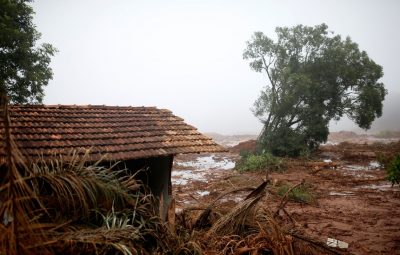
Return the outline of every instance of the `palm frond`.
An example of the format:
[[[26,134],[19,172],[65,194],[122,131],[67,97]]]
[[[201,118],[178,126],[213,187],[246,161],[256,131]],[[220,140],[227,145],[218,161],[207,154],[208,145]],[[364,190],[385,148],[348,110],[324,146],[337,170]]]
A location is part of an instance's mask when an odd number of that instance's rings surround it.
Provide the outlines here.
[[[114,170],[113,166],[106,168],[99,165],[100,161],[89,166],[87,159],[90,152],[89,150],[82,156],[72,150],[68,156],[69,161],[64,160],[64,156],[54,156],[51,161],[39,160],[31,166],[32,171],[28,179],[35,192],[41,196],[50,212],[57,212],[58,216],[67,217],[80,217],[84,218],[89,216],[93,210],[101,208],[107,211],[114,206],[119,210],[126,207],[134,207],[140,197],[133,195],[143,186],[132,176],[127,176],[124,170]]]
[[[52,237],[56,242],[48,243],[52,250],[57,251],[57,254],[116,254],[120,253],[126,255],[139,254],[142,249],[141,245],[135,244],[133,240],[138,240],[137,232],[133,232],[131,228],[123,228],[108,229],[104,228],[90,229],[80,229],[76,231],[72,231],[57,233]]]

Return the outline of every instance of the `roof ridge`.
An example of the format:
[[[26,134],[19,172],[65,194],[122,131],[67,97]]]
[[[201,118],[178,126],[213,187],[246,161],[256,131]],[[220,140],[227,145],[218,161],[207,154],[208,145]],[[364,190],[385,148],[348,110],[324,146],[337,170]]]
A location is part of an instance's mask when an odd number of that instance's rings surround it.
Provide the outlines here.
[[[140,108],[147,109],[151,109],[166,110],[168,109],[160,109],[155,106],[134,106],[130,105],[126,106],[122,105],[121,106],[117,105],[104,105],[80,104],[54,104],[50,105],[40,104],[10,104],[11,109],[12,108],[16,107],[23,108],[57,108],[55,109],[62,108],[104,108],[108,109],[112,108],[119,109]]]

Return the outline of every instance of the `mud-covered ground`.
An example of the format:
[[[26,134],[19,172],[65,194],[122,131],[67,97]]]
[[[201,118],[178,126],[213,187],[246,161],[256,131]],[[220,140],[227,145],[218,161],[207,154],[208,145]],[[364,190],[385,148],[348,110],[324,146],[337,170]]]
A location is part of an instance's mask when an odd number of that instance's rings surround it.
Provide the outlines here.
[[[399,143],[392,145],[380,144],[376,145],[360,144],[356,145],[345,143],[346,144],[324,146],[314,158],[306,160],[287,160],[287,170],[281,173],[270,173],[267,177],[271,180],[270,191],[283,183],[297,184],[302,181],[309,185],[314,199],[309,203],[289,202],[285,208],[291,217],[281,214],[282,219],[286,218],[299,231],[315,240],[326,242],[329,237],[349,243],[348,249],[342,249],[344,253],[365,254],[400,254],[400,190],[399,186],[391,187],[390,183],[385,180],[385,171],[377,160],[377,155],[384,151],[390,154],[399,152]],[[173,188],[173,194],[176,200],[177,211],[187,208],[194,209],[201,209],[221,195],[231,190],[244,189],[220,198],[216,206],[229,209],[239,202],[248,194],[247,188],[254,188],[267,178],[265,172],[241,174],[234,170],[234,162],[240,156],[236,153],[210,154],[186,155],[176,157],[172,176]],[[269,193],[260,204],[274,212],[281,199]]]

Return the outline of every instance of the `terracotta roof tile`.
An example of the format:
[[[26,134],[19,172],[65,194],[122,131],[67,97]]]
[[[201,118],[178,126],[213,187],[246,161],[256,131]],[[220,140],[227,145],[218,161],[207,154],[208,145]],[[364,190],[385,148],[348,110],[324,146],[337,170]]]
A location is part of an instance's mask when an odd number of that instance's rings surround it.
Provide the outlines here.
[[[106,106],[79,106],[73,105],[69,106],[61,105],[48,106],[42,105],[10,105],[11,131],[22,153],[30,157],[36,157],[40,155],[46,158],[58,153],[66,155],[73,149],[81,153],[90,148],[91,152],[91,159],[96,160],[107,154],[106,158],[110,160],[120,160],[178,154],[183,153],[218,152],[226,151],[209,138],[198,132],[196,128],[183,122],[183,119],[173,115],[171,111],[152,107],[128,107]],[[0,157],[4,158],[4,149],[0,147]],[[0,120],[0,129],[4,130],[3,122]]]

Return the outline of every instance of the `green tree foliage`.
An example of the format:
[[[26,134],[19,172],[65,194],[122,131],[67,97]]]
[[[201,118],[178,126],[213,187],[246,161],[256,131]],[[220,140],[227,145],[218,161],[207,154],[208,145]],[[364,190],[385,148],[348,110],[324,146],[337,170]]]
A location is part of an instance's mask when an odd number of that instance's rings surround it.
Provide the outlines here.
[[[372,121],[382,115],[382,103],[387,93],[383,83],[377,82],[383,75],[382,67],[369,58],[365,51],[360,51],[357,44],[351,41],[349,37],[345,39],[328,31],[327,25],[323,24],[313,27],[300,25],[293,27],[276,27],[277,41],[272,40],[261,32],[256,32],[248,43],[242,58],[250,61],[250,67],[257,72],[265,73],[268,78],[268,84],[254,104],[253,113],[265,124],[258,141],[260,148],[269,150],[276,155],[299,155],[302,150],[316,149],[320,143],[325,142],[329,133],[328,125],[330,120],[339,120],[342,116],[346,115],[360,127],[366,129],[370,128]]]
[[[47,85],[49,80],[53,75],[52,70],[49,66],[51,58],[57,50],[51,45],[45,43],[39,46],[36,45],[41,36],[32,21],[34,12],[32,8],[29,4],[30,0],[0,0],[0,93],[8,96],[11,102],[18,103],[41,103],[44,95],[43,87]]]

